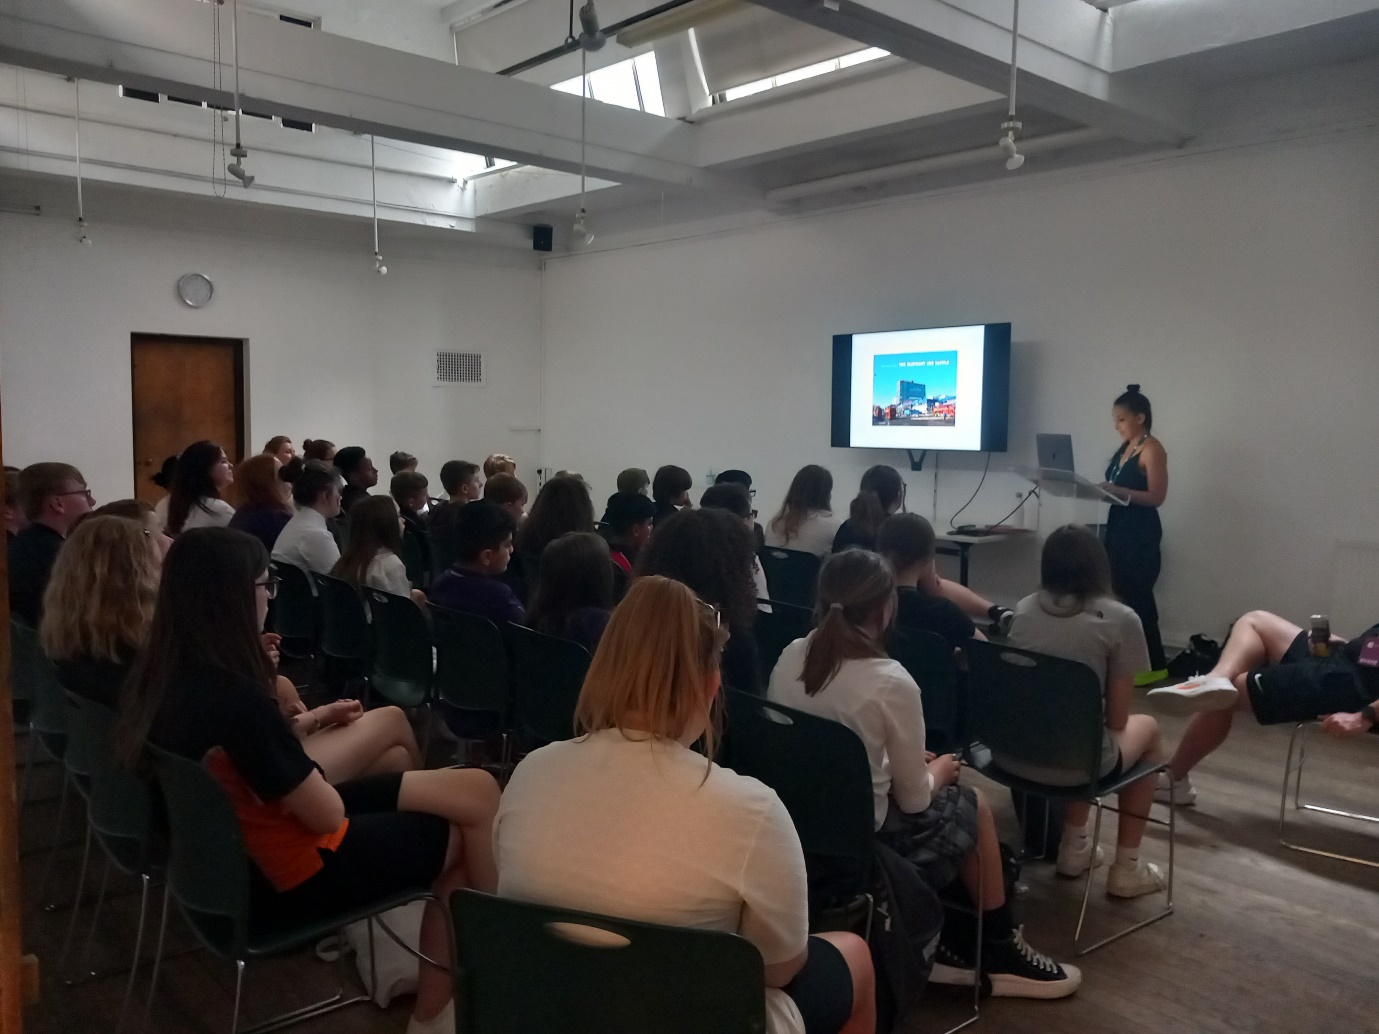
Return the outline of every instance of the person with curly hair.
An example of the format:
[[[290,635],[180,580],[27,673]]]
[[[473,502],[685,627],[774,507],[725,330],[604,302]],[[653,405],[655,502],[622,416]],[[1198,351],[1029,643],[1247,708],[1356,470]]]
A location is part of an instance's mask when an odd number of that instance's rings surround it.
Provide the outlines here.
[[[587,486],[579,476],[556,475],[541,488],[525,521],[520,528],[516,542],[516,552],[540,557],[548,544],[568,532],[594,532],[595,519],[593,505]]]
[[[638,558],[637,575],[663,575],[687,585],[703,600],[717,608],[730,636],[722,656],[723,681],[729,688],[760,695],[763,690],[759,667],[759,658],[751,628],[757,612],[753,563],[755,556],[751,534],[742,520],[723,508],[681,511],[660,523]]]

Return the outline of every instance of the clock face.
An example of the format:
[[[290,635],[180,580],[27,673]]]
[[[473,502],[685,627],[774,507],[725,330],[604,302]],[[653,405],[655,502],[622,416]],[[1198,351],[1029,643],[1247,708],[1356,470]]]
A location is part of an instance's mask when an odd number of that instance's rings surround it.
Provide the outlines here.
[[[213,286],[211,282],[205,275],[198,273],[189,273],[181,277],[177,283],[178,293],[184,303],[193,308],[200,308],[209,302],[213,293]]]

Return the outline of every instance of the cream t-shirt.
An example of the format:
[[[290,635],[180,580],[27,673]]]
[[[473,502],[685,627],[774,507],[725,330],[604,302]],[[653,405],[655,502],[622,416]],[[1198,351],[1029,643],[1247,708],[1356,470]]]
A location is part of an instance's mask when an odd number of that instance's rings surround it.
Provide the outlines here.
[[[802,849],[790,817],[775,793],[760,782],[719,767],[679,743],[611,729],[536,749],[518,765],[503,795],[493,830],[501,896],[653,923],[738,933],[758,947],[766,966],[788,961],[805,950],[808,934],[807,883]],[[803,1034],[803,1022],[795,1005],[781,990],[766,988],[767,1029],[772,1034]]]
[[[833,541],[844,519],[835,516],[831,511],[811,511],[788,542],[773,526],[773,522],[769,522],[764,530],[764,543],[766,547],[783,548],[813,553],[821,557],[828,555],[832,551]]]
[[[411,588],[404,563],[394,552],[384,549],[375,555],[368,567],[365,580],[368,587],[399,596],[410,596]]]

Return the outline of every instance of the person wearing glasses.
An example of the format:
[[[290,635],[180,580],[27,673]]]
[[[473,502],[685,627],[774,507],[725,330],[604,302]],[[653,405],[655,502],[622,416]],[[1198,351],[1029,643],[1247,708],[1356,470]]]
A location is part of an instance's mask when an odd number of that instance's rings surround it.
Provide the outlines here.
[[[704,491],[700,503],[701,509],[720,509],[728,511],[743,520],[747,528],[755,533],[761,531],[756,522],[758,512],[752,508],[750,492],[741,482],[729,481],[720,481]],[[758,601],[770,599],[767,582],[758,557],[754,552],[752,559],[755,590]],[[770,611],[767,605],[758,604],[759,609]]]
[[[753,480],[748,472],[735,468],[722,471],[715,477],[715,485],[732,484],[739,484],[746,490],[749,501],[754,506],[756,490],[753,486]],[[764,531],[757,521],[757,511],[752,509],[752,526],[755,550],[759,553],[764,547]]]
[[[766,1034],[873,1034],[876,1025],[874,973],[867,945],[853,933],[808,933],[808,890],[803,852],[790,815],[770,787],[714,764],[724,631],[717,611],[676,580],[650,575],[636,580],[616,610],[594,655],[575,710],[578,737],[535,749],[517,766],[502,797],[493,831],[501,897],[640,921],[733,933],[749,940],[762,955]],[[698,510],[669,518],[651,541],[689,519],[726,514]],[[702,736],[705,753],[694,750]]]
[[[30,525],[8,540],[9,596],[11,613],[35,628],[39,626],[42,614],[43,597],[52,569],[63,543],[77,518],[94,508],[95,502],[80,471],[69,463],[43,462],[30,465],[20,471],[18,484],[19,496]]]
[[[905,498],[906,486],[899,472],[889,465],[876,465],[867,469],[862,476],[858,494],[851,502],[849,516],[839,528],[833,540],[832,551],[836,553],[853,546],[875,551],[878,531],[886,518],[900,510]]]

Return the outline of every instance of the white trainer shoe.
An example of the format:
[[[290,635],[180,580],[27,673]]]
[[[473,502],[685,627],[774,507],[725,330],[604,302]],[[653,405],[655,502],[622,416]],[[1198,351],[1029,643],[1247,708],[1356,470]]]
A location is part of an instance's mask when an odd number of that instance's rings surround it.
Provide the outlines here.
[[[1165,890],[1166,882],[1162,872],[1158,866],[1141,860],[1134,866],[1114,864],[1108,869],[1107,880],[1107,895],[1119,898],[1133,898]]]
[[[1072,878],[1082,876],[1091,868],[1097,868],[1105,864],[1105,851],[1100,845],[1093,845],[1091,838],[1087,836],[1081,846],[1065,843],[1060,844],[1056,865],[1056,872],[1061,876]]]
[[[1173,685],[1149,690],[1146,696],[1148,704],[1162,713],[1177,716],[1184,716],[1204,711],[1219,711],[1230,710],[1236,706],[1239,694],[1230,680],[1220,676],[1201,676]]]
[[[1179,807],[1187,807],[1194,806],[1197,798],[1197,792],[1190,781],[1190,777],[1185,775],[1173,784],[1172,803]],[[1167,773],[1161,772],[1159,776],[1158,783],[1154,796],[1155,802],[1166,804],[1170,802],[1169,782]]]

